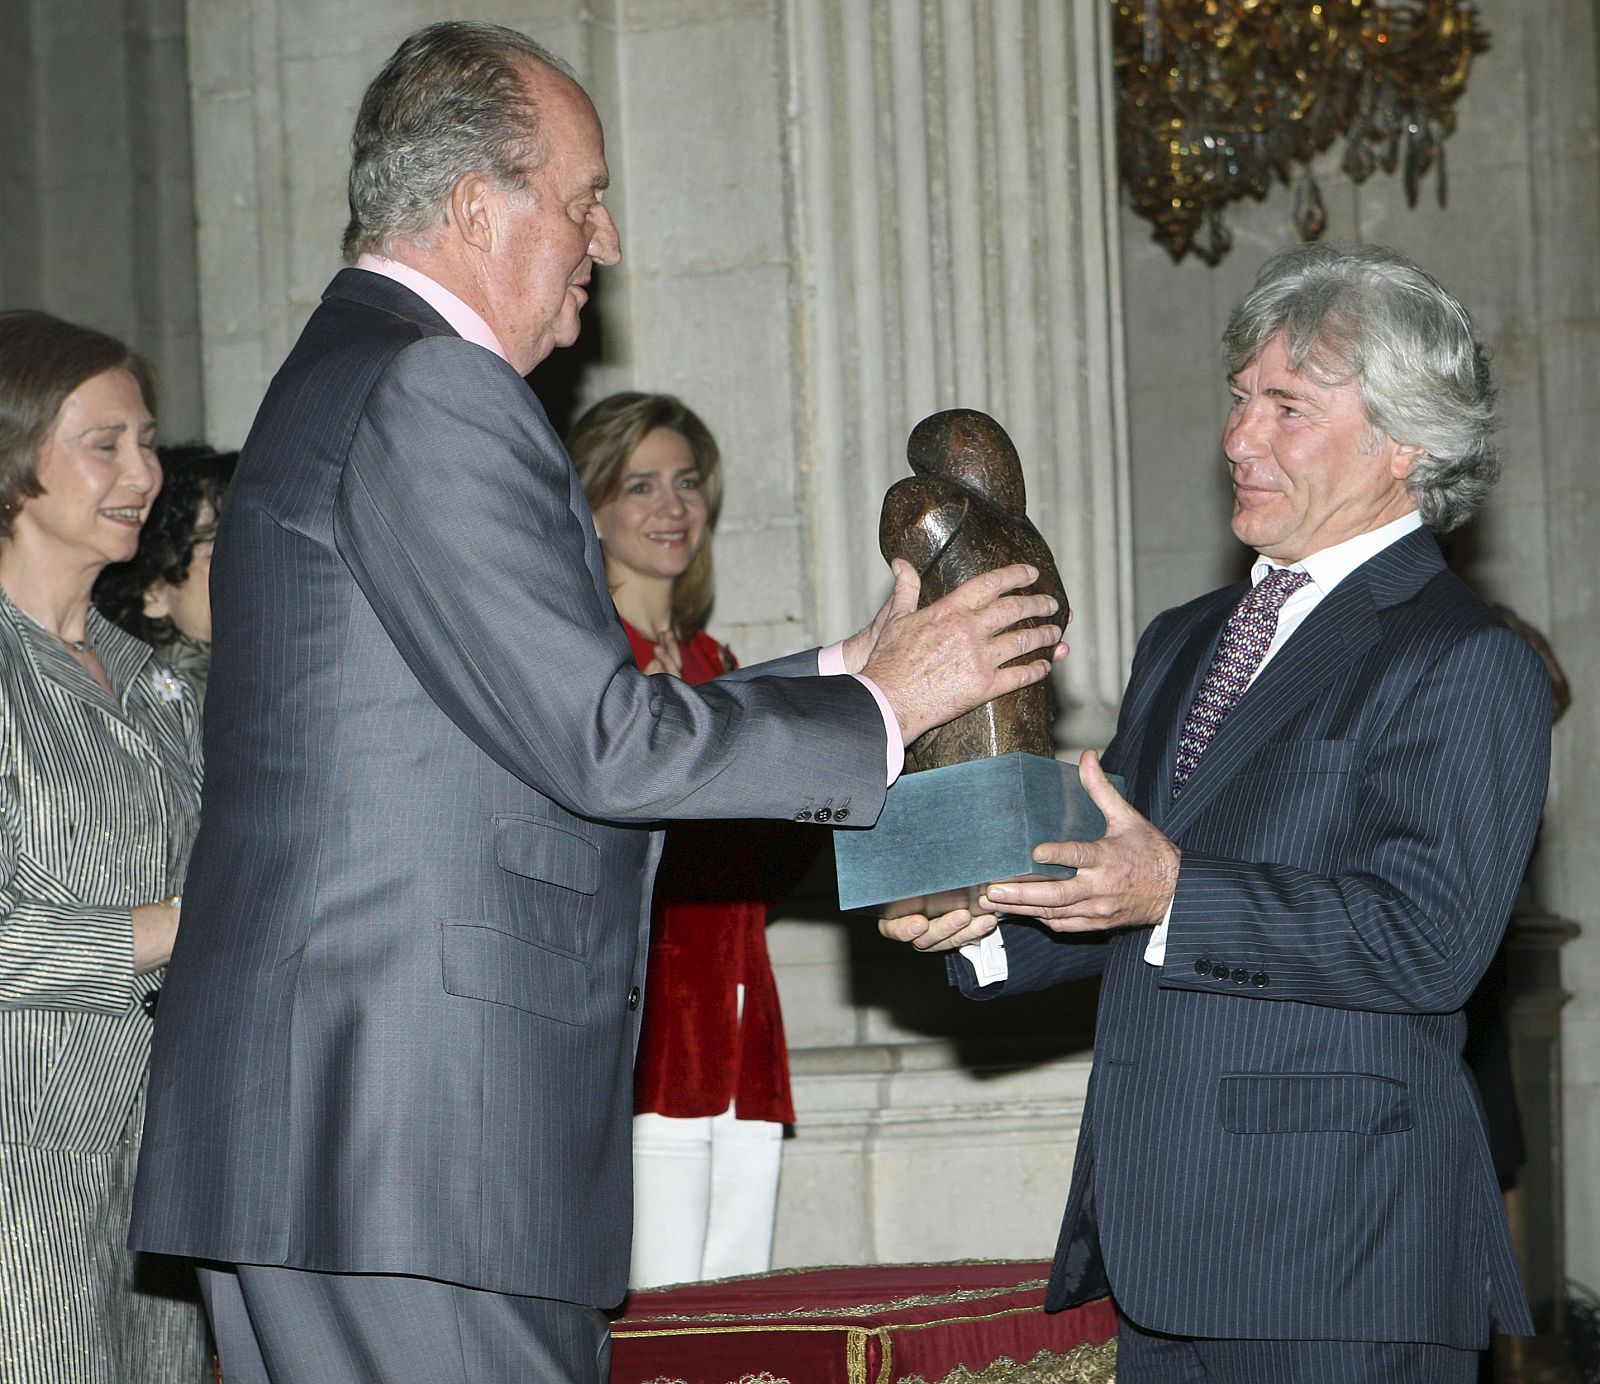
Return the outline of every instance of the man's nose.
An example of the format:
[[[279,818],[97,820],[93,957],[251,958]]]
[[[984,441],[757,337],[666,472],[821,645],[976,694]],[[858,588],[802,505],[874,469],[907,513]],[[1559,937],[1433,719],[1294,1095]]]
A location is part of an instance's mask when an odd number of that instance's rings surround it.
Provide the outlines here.
[[[1229,462],[1239,463],[1260,453],[1262,432],[1260,411],[1252,404],[1247,404],[1238,408],[1225,424],[1222,441],[1224,455]]]
[[[594,214],[595,225],[589,248],[589,256],[596,264],[607,266],[616,265],[620,260],[620,237],[609,211],[603,204],[596,207]]]

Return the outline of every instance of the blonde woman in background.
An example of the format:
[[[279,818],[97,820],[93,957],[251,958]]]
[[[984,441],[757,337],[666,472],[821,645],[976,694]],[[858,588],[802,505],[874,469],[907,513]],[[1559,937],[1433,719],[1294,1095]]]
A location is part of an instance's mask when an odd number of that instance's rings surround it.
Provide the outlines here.
[[[630,1283],[635,1288],[761,1271],[770,1266],[783,1129],[794,1117],[781,1012],[765,941],[768,905],[804,873],[816,849],[781,822],[672,824],[657,877],[644,1016],[637,1061],[634,1141],[635,1221]],[[673,396],[623,392],[599,402],[577,422],[567,442],[600,533],[609,586],[640,668],[700,684],[736,666],[731,652],[705,632],[713,588],[711,531],[721,498],[720,456],[715,440],[700,418]]]

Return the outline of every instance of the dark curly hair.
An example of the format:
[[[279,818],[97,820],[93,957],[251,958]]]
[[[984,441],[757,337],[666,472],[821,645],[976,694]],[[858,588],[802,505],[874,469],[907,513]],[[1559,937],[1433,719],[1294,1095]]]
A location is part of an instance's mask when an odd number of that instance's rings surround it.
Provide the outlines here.
[[[127,561],[105,567],[93,588],[93,602],[106,617],[136,637],[158,648],[170,643],[178,633],[169,618],[152,619],[144,614],[144,594],[159,581],[175,587],[186,580],[195,545],[214,536],[214,523],[203,532],[196,528],[205,503],[209,500],[214,513],[220,509],[222,497],[238,459],[238,452],[219,452],[206,445],[190,443],[157,448],[164,475],[163,486],[141,530],[136,556]]]

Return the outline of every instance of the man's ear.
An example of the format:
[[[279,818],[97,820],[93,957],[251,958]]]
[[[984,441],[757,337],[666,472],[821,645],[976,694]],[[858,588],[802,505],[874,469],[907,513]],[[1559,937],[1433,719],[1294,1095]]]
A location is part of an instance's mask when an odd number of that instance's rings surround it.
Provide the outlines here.
[[[459,178],[452,188],[447,199],[447,210],[450,223],[465,242],[480,251],[487,252],[492,249],[496,226],[492,200],[493,188],[489,179],[477,172],[471,172]]]
[[[1420,444],[1396,444],[1391,464],[1392,474],[1399,480],[1405,480],[1409,475],[1416,461],[1427,452]]]
[[[143,597],[142,609],[145,617],[154,620],[170,618],[172,612],[168,585],[163,581],[157,581],[147,588]]]

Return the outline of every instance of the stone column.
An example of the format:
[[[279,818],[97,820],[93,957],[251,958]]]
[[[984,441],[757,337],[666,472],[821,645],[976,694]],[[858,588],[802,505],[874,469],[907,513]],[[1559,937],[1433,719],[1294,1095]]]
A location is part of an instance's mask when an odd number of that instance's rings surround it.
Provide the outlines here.
[[[796,430],[807,481],[816,610],[822,630],[849,629],[866,618],[887,589],[875,535],[882,491],[906,472],[904,438],[922,416],[954,405],[983,409],[1007,427],[1024,461],[1031,515],[1053,546],[1075,614],[1072,657],[1057,676],[1062,741],[1101,744],[1111,731],[1130,649],[1131,594],[1125,414],[1106,6],[1081,3],[788,0],[783,10],[798,380]],[[1093,993],[1055,995],[1051,1010],[966,1005],[946,990],[943,966],[881,943],[869,919],[829,926],[781,921],[771,931],[794,1052],[799,1127],[786,1155],[777,1249],[778,1263],[1050,1253],[1082,1109]],[[938,1217],[920,1214],[927,1175],[936,1167],[1007,1188],[1003,1209],[981,1197],[941,1197]],[[826,882],[815,911],[828,915]]]
[[[0,8],[0,247],[0,306],[34,307],[111,332],[153,360],[161,378],[160,423],[164,439],[197,438],[201,427],[189,116],[182,0],[85,0],[68,6],[43,0],[10,0]]]
[[[1024,461],[1031,515],[1054,548],[1076,615],[1073,657],[1058,677],[1071,713],[1061,730],[1076,743],[1101,742],[1110,731],[1124,673],[1131,612],[1126,450],[1105,6],[1030,0],[852,3],[841,0],[788,0],[783,10],[791,91],[790,145],[798,338],[804,390],[797,420],[810,486],[816,602],[824,628],[848,628],[867,616],[886,587],[875,531],[881,493],[907,471],[903,447],[911,425],[935,410],[962,405],[992,413],[1011,434]]]

